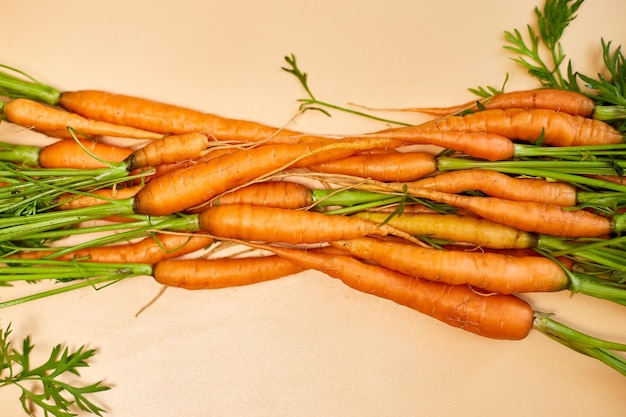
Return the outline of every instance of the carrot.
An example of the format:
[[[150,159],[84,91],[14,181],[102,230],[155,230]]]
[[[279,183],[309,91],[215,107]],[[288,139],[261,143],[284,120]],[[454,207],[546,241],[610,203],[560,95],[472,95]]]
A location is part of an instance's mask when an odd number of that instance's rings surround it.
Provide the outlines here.
[[[309,169],[319,172],[335,174],[349,175],[358,177],[369,178],[379,181],[412,181],[423,177],[436,171],[436,164],[434,155],[422,152],[394,152],[396,153],[376,154],[361,154],[310,166]]]
[[[539,140],[545,145],[560,146],[573,146],[603,144],[616,144],[623,143],[624,138],[622,133],[607,123],[599,120],[587,118],[547,109],[493,109],[480,111],[462,116],[453,116],[418,126],[419,129],[430,131],[486,132],[505,136],[511,139],[533,142]]]
[[[60,260],[69,260],[78,259],[101,263],[140,263],[155,264],[163,260],[186,255],[209,246],[214,240],[210,237],[199,234],[188,235],[184,234],[157,233],[153,236],[149,236],[135,242],[105,246],[90,247],[66,253],[60,256],[55,256],[56,250],[44,251],[21,252],[11,258],[30,259],[54,258]]]
[[[580,93],[574,91],[559,89],[546,88],[544,89],[534,89],[500,93],[478,101],[472,101],[464,104],[448,107],[425,107],[396,109],[396,111],[418,112],[438,116],[446,116],[469,110],[475,111],[485,109],[506,109],[510,108],[537,109],[548,109],[586,117],[591,117],[595,106],[594,100]]]
[[[291,244],[318,243],[346,239],[350,236],[381,235],[393,234],[399,232],[387,226],[379,225],[362,219],[338,215],[326,215],[321,213],[301,210],[295,210],[240,204],[214,206],[207,209],[199,214],[199,228],[206,233],[218,238],[237,239],[252,241],[282,242]]]
[[[39,153],[39,165],[44,168],[75,168],[80,169],[103,168],[108,167],[105,163],[98,160],[93,155],[105,161],[112,162],[122,162],[127,157],[133,153],[132,149],[125,147],[108,144],[97,141],[80,139],[78,141],[74,139],[62,139],[49,145],[42,147]]]
[[[293,131],[283,130],[250,121],[231,119],[183,107],[142,98],[94,90],[61,92],[59,104],[64,108],[88,118],[115,124],[129,126],[163,135],[170,134],[184,134],[194,132],[202,132],[218,140],[257,141],[277,135],[294,135],[299,133]]]
[[[308,165],[325,160],[346,157],[358,150],[368,149],[387,144],[386,140],[365,139],[361,141],[339,142],[327,145],[317,144],[265,145],[239,151],[228,155],[224,155],[177,170],[149,181],[135,196],[135,210],[137,214],[160,215],[171,214],[204,204],[224,192],[251,182],[275,171],[300,165]]]
[[[523,201],[530,201],[553,204],[565,207],[574,207],[577,203],[577,189],[569,183],[550,181],[538,178],[513,177],[496,171],[477,169],[468,169],[441,173],[413,182],[412,186],[421,188],[449,193],[460,193],[466,191],[479,191],[490,196],[512,200]]]
[[[306,268],[283,258],[273,255],[265,256],[237,258],[192,259],[180,260],[166,260],[158,262],[154,268],[153,277],[159,283],[167,286],[192,290],[225,288],[239,286],[250,285],[296,274],[305,270]]]
[[[320,271],[340,280],[348,286],[361,292],[387,299],[437,319],[449,325],[489,338],[517,340],[525,338],[532,328],[533,312],[528,303],[514,296],[501,294],[486,296],[465,285],[449,285],[439,282],[424,280],[375,265],[363,263],[349,256],[331,255],[305,250],[282,248],[265,245],[259,245],[263,248],[303,266]]]
[[[361,212],[353,216],[380,224],[386,224],[415,236],[454,242],[460,242],[477,245],[483,248],[535,248],[538,239],[536,235],[485,219],[471,216],[462,216],[455,214],[417,213],[405,213],[391,216],[389,213]]]
[[[427,248],[411,244],[380,240],[373,238],[362,237],[338,242],[331,242],[331,245],[345,249],[354,256],[378,263],[383,266],[408,275],[452,285],[467,285],[487,291],[502,294],[561,291],[567,288],[569,284],[568,276],[558,264],[547,258],[536,256],[511,256],[491,252],[446,250]]]
[[[104,188],[96,190],[84,194],[70,193],[72,192],[65,193],[56,198],[54,202],[59,210],[67,210],[94,206],[108,203],[113,200],[122,200],[134,197],[142,187],[142,185],[135,185],[128,187],[122,187]]]
[[[192,160],[201,157],[203,153],[210,145],[210,140],[203,134],[195,132],[187,134],[166,136],[162,140],[151,142],[127,156],[127,162],[130,170],[150,166],[156,166],[164,164],[180,163],[186,160]]]
[[[8,121],[21,126],[32,128],[37,131],[47,132],[58,131],[70,127],[84,134],[92,136],[109,136],[136,139],[161,139],[164,135],[119,124],[109,123],[80,116],[62,109],[27,99],[19,98],[5,103],[3,109],[4,114]]]

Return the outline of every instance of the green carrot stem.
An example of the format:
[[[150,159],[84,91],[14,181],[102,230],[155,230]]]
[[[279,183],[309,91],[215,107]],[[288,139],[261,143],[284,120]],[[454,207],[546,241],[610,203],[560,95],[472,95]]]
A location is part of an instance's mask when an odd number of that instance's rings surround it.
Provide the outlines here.
[[[624,144],[596,145],[564,146],[554,147],[529,144],[514,144],[514,156],[516,159],[520,158],[539,157],[561,159],[571,159],[583,161],[586,160],[593,160],[598,157],[613,157],[626,155],[626,143]]]
[[[592,117],[599,120],[608,121],[626,119],[626,106],[618,105],[596,105],[593,112]]]
[[[341,191],[329,189],[315,189],[311,191],[314,204],[319,207],[339,206],[343,207],[347,207],[364,204],[373,203],[388,199],[393,195],[377,192],[373,192],[362,190],[341,190]]]
[[[36,146],[13,144],[1,142],[0,145],[0,160],[9,162],[22,164],[26,166],[36,167],[39,163],[39,153],[41,148]]]
[[[0,93],[8,97],[15,98],[27,98],[45,103],[51,105],[58,105],[61,95],[60,91],[52,87],[42,83],[20,70],[4,65],[0,65],[0,67],[4,68],[22,77],[7,73],[9,72],[0,71]]]

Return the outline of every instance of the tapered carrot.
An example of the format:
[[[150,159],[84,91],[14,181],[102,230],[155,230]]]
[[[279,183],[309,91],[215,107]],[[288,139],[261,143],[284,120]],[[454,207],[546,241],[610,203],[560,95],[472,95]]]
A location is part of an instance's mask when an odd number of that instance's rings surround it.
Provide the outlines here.
[[[108,166],[105,162],[101,162],[97,157],[107,162],[121,162],[134,152],[131,148],[109,144],[97,141],[80,139],[62,139],[49,145],[42,147],[39,153],[39,165],[44,168],[74,168],[79,169],[104,168]]]
[[[467,285],[487,291],[502,294],[561,291],[567,288],[569,284],[568,276],[558,264],[548,258],[535,256],[512,256],[489,252],[474,251],[444,250],[423,247],[411,244],[380,240],[375,238],[362,237],[338,242],[331,242],[332,245],[345,249],[354,256],[375,262],[385,267],[413,276],[454,285]]]
[[[536,246],[538,237],[534,234],[485,219],[477,217],[452,214],[424,213],[406,213],[392,215],[388,213],[372,212],[362,212],[354,214],[354,216],[380,224],[384,223],[418,237],[427,237],[444,241],[461,242],[476,245],[482,248],[532,248]]]
[[[155,264],[165,259],[169,259],[189,254],[198,250],[208,247],[215,240],[201,234],[180,234],[158,233],[153,236],[149,236],[135,242],[103,246],[98,246],[76,250],[59,256],[55,256],[56,250],[43,251],[21,252],[11,257],[23,259],[40,259],[45,257],[60,260],[69,260],[78,259],[101,263],[140,263]]]
[[[162,134],[131,127],[88,118],[72,113],[60,108],[51,106],[27,99],[18,98],[5,103],[3,107],[3,112],[8,121],[21,126],[32,128],[37,131],[47,132],[58,131],[70,127],[84,134],[92,136],[109,136],[136,139],[149,139],[154,140],[163,138]]]
[[[346,239],[350,236],[381,235],[395,234],[400,232],[388,226],[376,224],[367,220],[339,215],[328,215],[316,212],[237,204],[212,206],[199,214],[199,226],[201,230],[217,238],[238,239],[250,241],[282,242],[290,244],[321,243],[336,240]]]
[[[595,106],[594,100],[578,92],[568,90],[548,88],[544,89],[523,90],[496,94],[485,99],[475,100],[464,104],[447,107],[421,107],[413,108],[391,109],[397,111],[418,112],[438,116],[443,116],[452,115],[466,110],[493,109],[521,108],[526,109],[548,109],[586,117],[591,117]]]
[[[610,125],[602,121],[546,109],[493,109],[480,111],[462,116],[453,116],[418,126],[418,128],[428,131],[486,132],[505,136],[509,138],[524,141],[541,141],[544,145],[561,146],[571,146],[605,144],[618,144],[624,141],[623,134]]]
[[[479,191],[487,195],[505,199],[521,201],[530,201],[553,204],[565,207],[574,207],[577,203],[577,188],[570,184],[562,182],[550,181],[538,178],[514,177],[495,171],[476,169],[445,172],[415,181],[411,186],[449,193],[460,193],[466,191]]]
[[[465,285],[449,285],[439,282],[424,280],[375,265],[363,263],[349,256],[323,254],[305,250],[282,248],[263,245],[262,247],[278,255],[308,268],[320,271],[340,280],[350,287],[364,293],[374,295],[408,307],[437,319],[449,325],[489,338],[518,340],[525,338],[531,330],[533,321],[533,312],[529,304],[515,296],[499,294],[486,296]]]
[[[94,206],[104,204],[114,200],[124,200],[134,197],[142,187],[142,185],[133,185],[135,186],[104,188],[92,191],[88,193],[81,194],[73,193],[65,193],[56,198],[55,201],[58,210],[67,210]]]
[[[374,148],[387,144],[386,140],[365,139],[353,141],[339,142],[329,144],[299,144],[265,145],[239,151],[229,155],[224,155],[177,170],[149,181],[135,196],[135,210],[137,214],[160,215],[170,214],[188,209],[205,203],[224,192],[243,185],[275,171],[300,165],[306,166],[315,163],[349,156],[356,151]]]
[[[226,288],[255,284],[296,274],[305,270],[307,268],[283,258],[273,255],[265,256],[237,258],[192,259],[180,260],[165,260],[155,264],[153,276],[158,283],[168,286],[192,290]]]
[[[435,157],[431,154],[420,152],[394,152],[396,153],[374,154],[361,154],[310,166],[309,169],[319,172],[335,174],[348,175],[365,178],[370,178],[379,181],[413,181],[423,177],[436,171],[436,166]]]
[[[192,160],[201,157],[203,153],[210,145],[210,141],[206,135],[195,132],[186,134],[165,136],[162,140],[151,142],[129,155],[127,161],[130,170],[150,166],[156,166],[164,164],[180,163],[187,160]]]

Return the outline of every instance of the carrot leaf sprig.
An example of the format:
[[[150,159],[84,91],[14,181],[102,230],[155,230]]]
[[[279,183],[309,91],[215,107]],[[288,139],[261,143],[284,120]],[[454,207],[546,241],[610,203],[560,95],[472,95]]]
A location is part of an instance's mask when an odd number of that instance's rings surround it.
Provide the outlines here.
[[[295,55],[292,54],[284,58],[288,65],[287,67],[282,67],[283,70],[295,76],[303,87],[308,97],[297,100],[300,102],[299,111],[304,112],[310,110],[320,111],[331,118],[331,114],[325,109],[330,109],[348,113],[367,118],[386,123],[405,126],[409,126],[409,124],[376,116],[371,114],[319,100],[314,96],[308,84],[308,75],[299,68],[297,64]]]
[[[0,95],[12,98],[27,98],[39,101],[51,105],[58,105],[61,94],[59,90],[42,83],[26,73],[18,69],[5,65],[0,64],[0,68],[4,68],[10,72],[0,71]]]
[[[9,337],[11,333],[10,324],[5,330],[0,332],[0,387],[16,386],[21,390],[20,401],[26,414],[31,415],[30,405],[41,408],[45,416],[66,417],[76,416],[74,408],[101,416],[105,410],[93,402],[87,396],[110,389],[110,387],[103,385],[101,381],[87,385],[78,385],[68,380],[67,376],[80,377],[79,369],[89,366],[88,360],[96,354],[94,349],[85,349],[85,345],[74,351],[60,345],[53,348],[47,361],[36,367],[32,367],[31,356],[34,346],[28,336],[23,341],[21,351],[12,347]],[[44,392],[38,393],[28,386],[33,384]]]

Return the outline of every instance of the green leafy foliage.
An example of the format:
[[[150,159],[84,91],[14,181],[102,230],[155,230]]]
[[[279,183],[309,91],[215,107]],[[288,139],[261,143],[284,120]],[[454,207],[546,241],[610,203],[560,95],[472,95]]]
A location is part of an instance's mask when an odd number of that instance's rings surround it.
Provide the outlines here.
[[[30,415],[30,406],[40,407],[45,416],[70,417],[78,415],[71,410],[77,409],[101,416],[104,410],[89,399],[88,395],[110,389],[101,382],[85,385],[74,385],[66,380],[68,375],[80,377],[79,368],[89,367],[88,360],[95,354],[95,350],[87,349],[83,346],[72,352],[69,348],[56,345],[52,350],[48,358],[43,364],[34,367],[31,363],[31,357],[34,347],[29,336],[23,340],[21,350],[13,348],[10,339],[11,330],[10,325],[0,333],[0,388],[12,385],[17,387],[21,390],[20,401],[25,412]],[[37,393],[33,385],[44,392]]]

